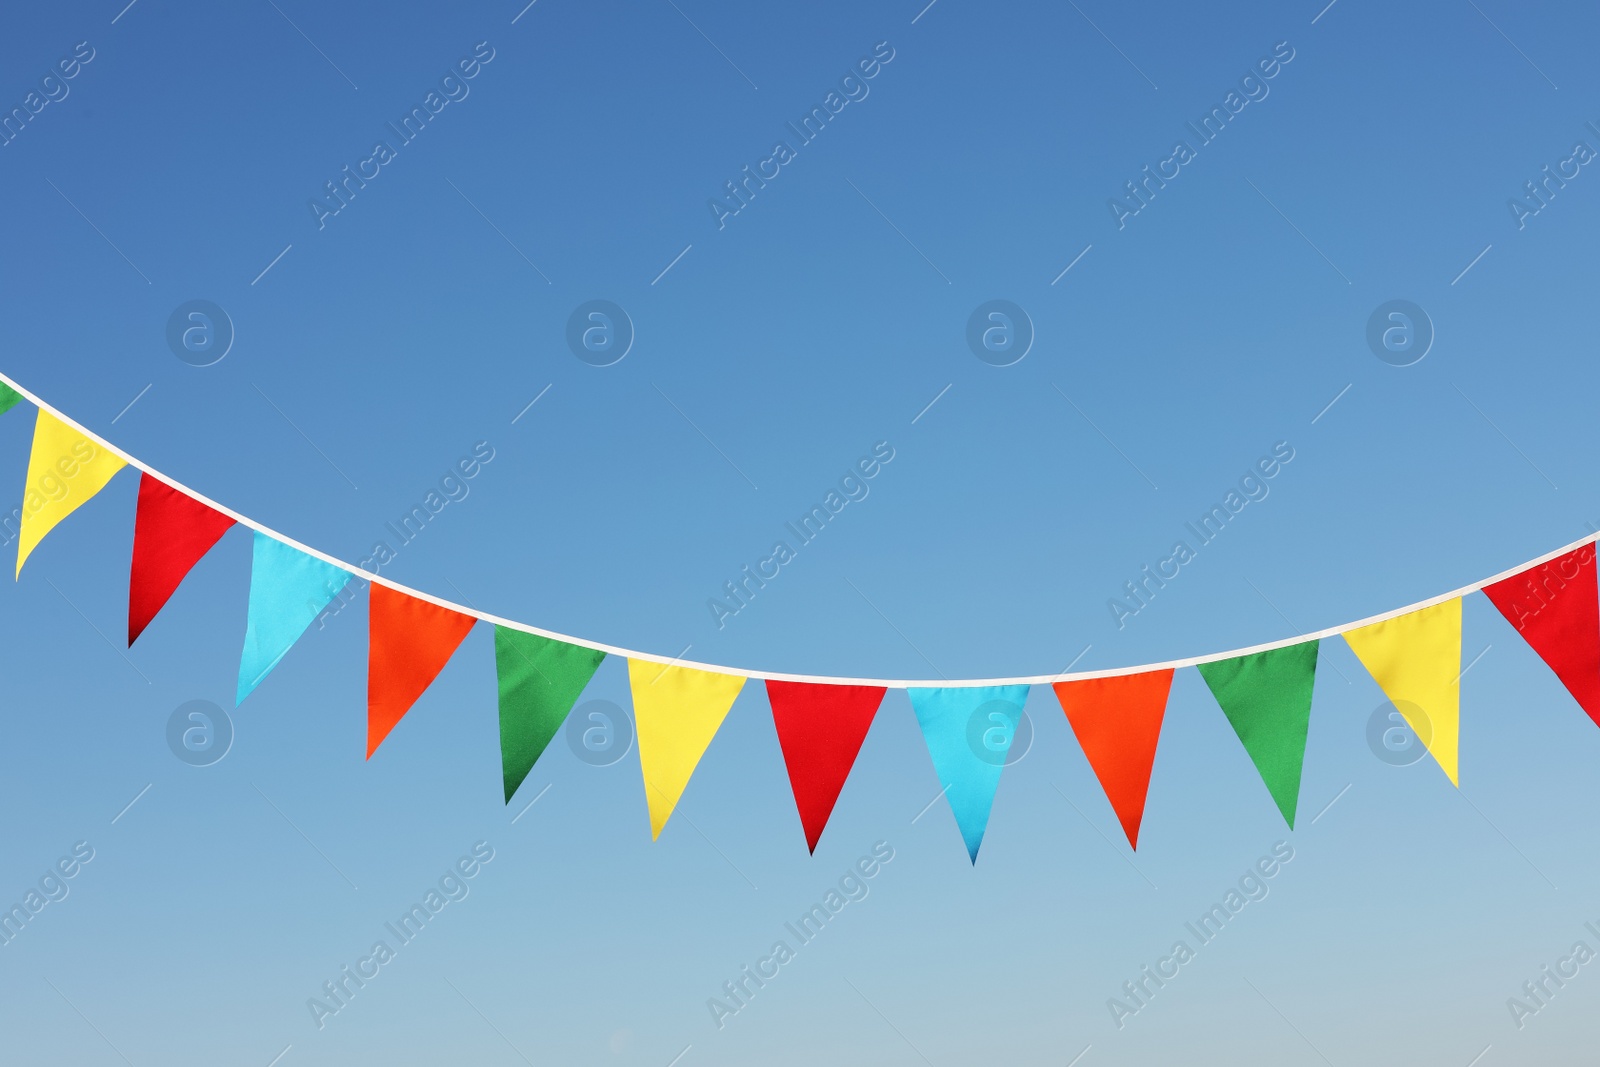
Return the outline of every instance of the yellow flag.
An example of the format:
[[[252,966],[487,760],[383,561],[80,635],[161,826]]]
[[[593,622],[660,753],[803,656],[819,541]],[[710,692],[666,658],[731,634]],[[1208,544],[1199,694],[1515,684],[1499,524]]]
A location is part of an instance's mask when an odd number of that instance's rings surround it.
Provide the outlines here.
[[[38,412],[28,469],[18,543],[17,576],[30,552],[63,519],[96,494],[125,463],[122,459],[40,408]]]
[[[1462,599],[1455,599],[1344,633],[1347,643],[1451,780],[1458,786],[1459,684],[1461,668]]]
[[[652,839],[658,838],[697,765],[745,682],[745,678],[630,659],[628,665],[635,712],[638,746],[652,828]]]

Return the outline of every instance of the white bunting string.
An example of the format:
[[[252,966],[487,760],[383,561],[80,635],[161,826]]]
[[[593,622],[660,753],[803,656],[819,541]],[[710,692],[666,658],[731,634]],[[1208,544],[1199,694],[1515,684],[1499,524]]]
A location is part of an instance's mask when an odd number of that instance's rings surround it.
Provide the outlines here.
[[[806,683],[875,686],[891,688],[962,687],[1038,684],[1116,677],[1193,666],[1286,647],[1333,636],[1458,598],[1561,556],[1596,540],[1600,534],[1591,534],[1538,557],[1452,591],[1368,617],[1305,634],[1236,649],[1141,665],[1042,675],[975,679],[882,679],[827,676],[755,670],[704,663],[625,648],[556,632],[498,616],[415,589],[331,556],[241,514],[155,470],[44,401],[2,373],[2,380],[28,401],[144,473],[223,514],[243,526],[277,540],[348,573],[434,605],[499,626],[630,659],[742,677]]]

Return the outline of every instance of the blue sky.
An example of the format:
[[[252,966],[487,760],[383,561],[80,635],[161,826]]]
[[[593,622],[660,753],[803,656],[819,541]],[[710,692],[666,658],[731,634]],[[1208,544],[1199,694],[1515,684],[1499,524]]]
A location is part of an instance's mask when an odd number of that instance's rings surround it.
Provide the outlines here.
[[[771,10],[707,2],[307,6],[283,0],[204,6],[70,2],[12,14],[0,46],[0,111],[53,95],[2,147],[5,372],[144,461],[261,522],[344,559],[359,559],[479,441],[496,456],[384,573],[418,588],[555,630],[656,653],[760,669],[885,677],[997,677],[1143,663],[1272,640],[1373,614],[1471,582],[1582,536],[1600,516],[1586,436],[1596,375],[1585,318],[1600,200],[1584,162],[1538,205],[1524,189],[1599,141],[1591,13],[1484,2],[1141,5],[824,4]],[[364,755],[365,598],[305,638],[237,713],[231,707],[248,583],[248,537],[230,532],[130,653],[119,652],[136,480],[126,473],[44,543],[0,603],[12,694],[0,767],[0,899],[17,899],[80,840],[95,854],[0,956],[8,1059],[85,1063],[588,1062],[630,1065],[772,1063],[1200,1063],[1586,1063],[1600,981],[1585,968],[1519,1030],[1505,1003],[1600,924],[1600,865],[1582,843],[1600,808],[1590,787],[1600,734],[1484,598],[1465,604],[1462,722],[1461,791],[1430,760],[1394,767],[1367,746],[1382,694],[1339,640],[1322,646],[1297,831],[1290,833],[1196,673],[1177,674],[1137,855],[1132,855],[1051,694],[1031,695],[1032,749],[1005,773],[975,870],[939,790],[905,694],[888,696],[815,856],[808,856],[760,688],[745,688],[659,842],[652,844],[635,755],[594,767],[558,739],[509,809],[501,801],[490,635],[482,626],[369,763]],[[456,901],[321,1030],[305,1004],[480,840],[495,852]],[[706,605],[880,441],[895,449],[869,490],[721,629]],[[1295,850],[1269,889],[1119,1030],[1105,1005],[1281,840]],[[895,855],[826,930],[719,1030],[705,1005],[881,840]],[[1295,456],[1216,541],[1120,629],[1106,604],[1281,441]],[[167,747],[168,717],[190,699],[229,706],[234,744],[213,766],[186,766]],[[623,308],[635,335],[625,359],[595,367],[568,348],[568,318],[595,299]],[[236,335],[224,359],[198,368],[168,347],[168,319],[193,299],[220,306]],[[967,347],[968,317],[993,299],[1021,307],[1034,334],[1023,360],[995,367]],[[1420,306],[1435,335],[1425,359],[1397,367],[1367,346],[1368,318],[1394,299]],[[735,216],[709,206],[783,139],[794,154]],[[310,205],[381,139],[394,153],[334,216]],[[1182,141],[1195,151],[1135,215],[1110,206]],[[31,421],[17,410],[0,422],[19,500]],[[629,707],[624,663],[610,659],[584,697]],[[805,145],[789,129],[833,92],[853,98]],[[432,92],[448,100],[408,144],[389,129]],[[1233,92],[1249,99],[1208,144],[1189,130]]]

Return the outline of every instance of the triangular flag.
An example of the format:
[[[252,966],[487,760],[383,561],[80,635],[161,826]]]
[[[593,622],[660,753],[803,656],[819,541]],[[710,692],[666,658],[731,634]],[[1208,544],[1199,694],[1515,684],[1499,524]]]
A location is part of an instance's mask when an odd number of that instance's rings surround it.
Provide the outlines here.
[[[374,582],[369,592],[368,734],[367,753],[368,759],[438,675],[476,622],[474,617],[443,607]]]
[[[137,506],[129,589],[128,642],[131,646],[193,567],[235,522],[231,519],[145,472],[141,478]]]
[[[1457,597],[1439,604],[1349,631],[1342,636],[1454,785],[1458,783],[1459,715],[1459,690],[1462,620],[1462,600]]]
[[[1600,726],[1600,590],[1597,586],[1595,547],[1593,543],[1484,588],[1485,594],[1557,676],[1595,723]]]
[[[907,690],[931,757],[973,865],[982,842],[1009,747],[1015,733],[1030,687],[1026,684],[1002,686],[914,688]]]
[[[1294,824],[1303,767],[1319,642],[1313,641],[1196,666],[1256,767],[1291,830]]]
[[[603,652],[496,625],[495,630],[495,652],[499,701],[499,718],[505,800],[508,804],[564,721],[605,656]]]
[[[627,662],[634,705],[641,770],[647,796],[653,839],[658,838],[700,760],[746,681],[744,677],[719,674],[690,668],[631,659]]]
[[[1053,687],[1078,742],[1114,810],[1132,848],[1136,848],[1154,760],[1173,675],[1171,668],[1131,675],[1055,683]]]
[[[58,523],[102,489],[114,474],[125,465],[125,461],[106,448],[91,441],[83,432],[70,427],[41,408],[38,412],[29,462],[18,542],[17,576],[29,554]]]
[[[886,691],[883,687],[819,684],[770,680],[766,682],[773,718],[792,789],[810,851],[814,851]]]
[[[20,393],[4,383],[0,383],[0,414],[6,413],[23,399]]]
[[[241,658],[236,703],[241,703],[279,662],[315,618],[346,585],[352,574],[296,549],[257,530],[254,538],[246,636]]]

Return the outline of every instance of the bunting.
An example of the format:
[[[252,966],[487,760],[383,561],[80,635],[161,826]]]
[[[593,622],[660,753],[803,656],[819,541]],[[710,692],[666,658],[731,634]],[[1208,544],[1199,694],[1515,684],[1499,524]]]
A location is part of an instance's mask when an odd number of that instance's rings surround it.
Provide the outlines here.
[[[246,635],[240,663],[236,703],[242,703],[291,648],[315,618],[349,582],[350,573],[292,547],[258,530],[254,537]]]
[[[634,705],[640,762],[650,816],[653,840],[658,838],[694,771],[747,679],[741,677],[629,658],[628,667]]]
[[[1115,677],[1054,683],[1053,688],[1079,744],[1121,824],[1131,848],[1136,850],[1154,759],[1174,671],[1169,669]]]
[[[1174,670],[1196,666],[1291,830],[1295,822],[1321,638],[1341,634],[1453,783],[1458,782],[1462,596],[1480,589],[1551,669],[1592,719],[1600,725],[1600,578],[1593,537],[1415,607],[1286,642],[1152,665],[1110,677],[1052,676],[922,684],[912,681],[776,675],[696,664],[664,664],[623,649],[540,632],[384,582],[373,582],[369,614],[368,757],[430,686],[479,618],[494,623],[503,791],[506,803],[526,780],[608,653],[627,657],[641,764],[653,839],[661,832],[748,678],[762,678],[807,846],[815,851],[889,687],[907,691],[934,768],[972,863],[976,860],[1031,685],[1048,681],[1131,846],[1137,846]],[[129,572],[128,635],[131,646],[198,563],[236,521],[253,530],[247,626],[239,667],[237,700],[247,697],[350,581],[357,568],[323,557],[142,467]],[[42,404],[37,410],[18,536],[17,572],[47,533],[103,488],[131,457]],[[33,398],[0,374],[0,413]]]
[[[604,652],[496,625],[495,645],[504,794],[508,804],[563,723],[605,656]]]
[[[770,680],[766,684],[774,723],[809,850],[813,853],[887,690],[883,687],[818,684]]]
[[[1484,588],[1484,593],[1556,675],[1593,721],[1600,725],[1600,589],[1597,585],[1595,546],[1590,544]]]
[[[30,553],[57,524],[100,491],[126,463],[121,457],[94,442],[82,431],[69,426],[41,408],[38,412],[30,456],[18,540],[17,577]]]
[[[129,588],[128,643],[130,647],[183,581],[187,574],[233,524],[234,520],[182,493],[145,472],[139,486]]]
[[[368,730],[368,759],[441,671],[476,622],[474,618],[400,592],[379,583],[371,583],[369,597]]]
[[[1302,774],[1319,642],[1308,642],[1210,663],[1198,664],[1198,669],[1257,769],[1290,829],[1293,829]]]
[[[1030,687],[1023,685],[911,688],[908,692],[932,761],[972,862],[976,863],[1002,772]]]
[[[1347,631],[1342,636],[1451,781],[1458,786],[1460,648],[1462,624],[1462,600],[1457,597],[1435,605]]]

